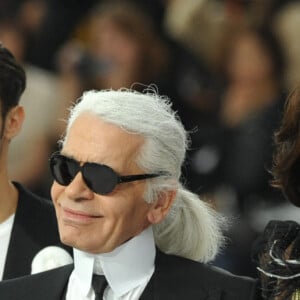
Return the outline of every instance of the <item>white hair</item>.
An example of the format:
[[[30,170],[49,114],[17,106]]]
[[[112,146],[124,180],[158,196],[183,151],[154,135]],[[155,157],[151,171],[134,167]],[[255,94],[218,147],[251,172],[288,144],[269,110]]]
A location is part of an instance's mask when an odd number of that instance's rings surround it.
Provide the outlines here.
[[[175,200],[166,218],[159,224],[153,226],[156,244],[164,252],[204,262],[214,259],[224,240],[221,229],[224,219],[212,209],[195,194],[185,189],[180,183],[181,169],[188,146],[188,135],[176,114],[171,108],[171,103],[167,97],[160,96],[153,91],[148,90],[144,93],[122,88],[117,90],[86,91],[77,104],[71,108],[66,133],[67,138],[69,130],[76,118],[84,112],[89,112],[98,116],[101,120],[115,125],[130,133],[141,135],[145,140],[137,159],[137,163],[146,173],[166,172],[168,176],[161,176],[147,181],[148,185],[145,195],[145,201],[150,203],[163,193],[169,191],[177,191]]]

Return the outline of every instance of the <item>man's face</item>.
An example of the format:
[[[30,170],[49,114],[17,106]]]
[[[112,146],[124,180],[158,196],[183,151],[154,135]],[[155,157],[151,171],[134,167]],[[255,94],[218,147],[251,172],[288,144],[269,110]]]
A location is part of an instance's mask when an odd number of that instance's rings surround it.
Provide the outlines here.
[[[136,181],[117,185],[114,191],[106,195],[96,194],[89,189],[83,181],[80,171],[68,186],[63,186],[54,181],[51,191],[52,198],[55,206],[61,240],[66,244],[91,253],[103,253],[111,251],[145,229],[150,224],[147,216],[152,207],[144,201],[143,196],[145,189],[145,181]],[[81,162],[93,162],[108,165],[121,175],[128,175],[144,173],[136,164],[135,160],[144,141],[142,137],[128,133],[113,125],[103,122],[91,114],[85,113],[76,119],[71,128],[61,153]]]

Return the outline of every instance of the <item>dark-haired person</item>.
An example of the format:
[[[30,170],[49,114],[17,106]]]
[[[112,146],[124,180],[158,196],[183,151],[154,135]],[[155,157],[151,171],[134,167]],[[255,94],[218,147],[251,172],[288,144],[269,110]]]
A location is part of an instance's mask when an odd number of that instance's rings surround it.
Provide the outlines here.
[[[0,280],[8,279],[32,273],[31,268],[32,260],[41,249],[51,245],[58,245],[60,241],[59,239],[54,209],[50,201],[40,198],[33,194],[20,184],[15,182],[11,182],[8,175],[7,157],[8,157],[9,146],[14,137],[20,132],[24,116],[24,109],[18,104],[26,85],[26,76],[24,70],[16,61],[12,54],[0,43]]]
[[[223,75],[224,87],[220,94],[220,117],[223,128],[220,165],[218,171],[221,183],[230,191],[219,197],[221,201],[228,196],[234,204],[233,206],[241,216],[239,223],[229,234],[233,245],[226,253],[226,259],[231,263],[231,271],[241,274],[255,274],[256,270],[251,262],[251,255],[250,251],[253,240],[257,234],[257,222],[250,217],[265,212],[260,208],[267,206],[272,207],[281,201],[281,194],[269,186],[270,176],[269,170],[272,162],[273,145],[272,140],[274,131],[279,125],[286,93],[283,83],[285,67],[285,57],[280,43],[272,31],[268,28],[245,26],[241,24],[228,32],[224,37],[224,46],[217,48],[220,52],[220,70]]]
[[[256,299],[256,284],[252,279],[239,277],[205,263],[213,260],[223,242],[221,228],[225,225],[223,219],[195,194],[186,189],[180,182],[182,164],[185,157],[187,145],[187,134],[183,126],[172,109],[169,100],[152,92],[142,93],[124,89],[119,90],[87,91],[71,112],[61,151],[52,155],[50,161],[50,168],[55,179],[51,191],[52,198],[55,206],[61,241],[74,248],[74,264],[37,274],[0,283],[0,299],[21,300],[87,300],[102,299],[109,300],[166,299],[211,300]]]
[[[263,234],[258,238],[253,248],[253,257],[258,263],[258,269],[260,273],[263,299],[274,300],[286,300],[290,299],[295,300],[300,299],[300,224],[292,220],[282,221],[273,220],[268,223]],[[291,94],[287,100],[280,128],[275,134],[275,141],[276,149],[274,155],[272,172],[273,176],[273,186],[279,188],[290,202],[300,208],[300,103],[300,85]]]

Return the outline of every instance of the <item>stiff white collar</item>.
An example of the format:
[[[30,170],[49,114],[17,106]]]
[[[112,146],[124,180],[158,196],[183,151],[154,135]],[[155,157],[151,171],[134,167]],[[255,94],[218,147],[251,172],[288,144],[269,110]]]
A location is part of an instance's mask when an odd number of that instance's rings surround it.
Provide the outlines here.
[[[93,273],[100,274],[104,274],[110,287],[118,298],[119,297],[125,294],[145,281],[145,279],[150,277],[154,271],[155,245],[152,228],[151,226],[141,233],[115,249],[112,252],[100,254],[92,254],[75,249],[74,250],[74,259],[75,267],[74,271],[76,276],[79,280],[83,294],[87,296],[90,290]]]

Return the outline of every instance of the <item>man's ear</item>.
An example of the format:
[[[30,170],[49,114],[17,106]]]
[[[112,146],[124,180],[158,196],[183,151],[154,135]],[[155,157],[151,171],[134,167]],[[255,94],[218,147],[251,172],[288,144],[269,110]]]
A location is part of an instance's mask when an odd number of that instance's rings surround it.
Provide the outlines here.
[[[23,107],[18,105],[18,106],[12,108],[7,114],[5,118],[4,136],[9,140],[10,140],[16,136],[17,136],[21,129],[25,117],[25,113]]]
[[[167,215],[176,196],[176,190],[170,190],[172,191],[168,191],[161,193],[161,194],[157,200],[152,204],[150,209],[147,215],[148,219],[148,221],[152,224],[156,224],[161,222],[165,217]]]

